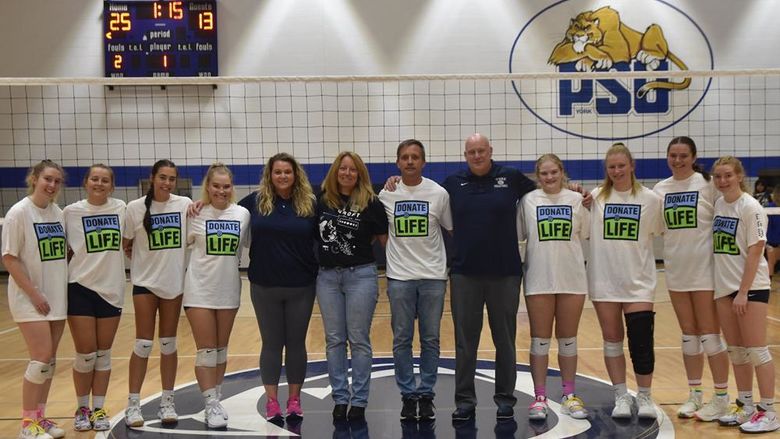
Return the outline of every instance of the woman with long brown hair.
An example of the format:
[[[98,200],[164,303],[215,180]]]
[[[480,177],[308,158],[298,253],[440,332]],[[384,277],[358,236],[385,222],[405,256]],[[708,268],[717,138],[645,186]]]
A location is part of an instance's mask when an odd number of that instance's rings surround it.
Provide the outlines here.
[[[137,427],[143,426],[144,422],[140,406],[140,393],[152,348],[157,316],[159,312],[160,370],[163,390],[158,413],[161,422],[166,424],[178,422],[178,416],[175,409],[173,390],[178,362],[176,338],[181,308],[185,265],[186,211],[192,200],[174,194],[178,172],[175,164],[169,160],[164,159],[156,162],[151,170],[149,190],[145,196],[128,203],[123,243],[124,251],[131,259],[131,275],[135,316],[136,339],[129,366],[129,394],[125,420],[128,426]]]

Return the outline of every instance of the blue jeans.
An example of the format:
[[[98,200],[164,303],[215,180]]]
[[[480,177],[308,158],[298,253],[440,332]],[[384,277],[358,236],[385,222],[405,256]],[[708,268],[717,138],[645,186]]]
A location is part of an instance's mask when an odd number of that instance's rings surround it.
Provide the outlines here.
[[[377,269],[373,263],[354,267],[338,268],[320,268],[316,283],[317,297],[324,325],[329,378],[333,399],[336,404],[351,404],[352,406],[365,407],[368,401],[370,377],[372,366],[372,349],[370,339],[371,324],[378,297]],[[350,346],[352,374],[352,395],[350,399],[348,379],[347,340]]]
[[[434,386],[436,382],[440,350],[439,335],[446,285],[446,280],[436,280],[432,279],[403,281],[388,278],[387,292],[392,312],[391,324],[393,332],[393,353],[396,381],[402,396],[406,397],[434,396]],[[413,367],[412,343],[414,337],[415,317],[419,320],[420,343],[421,347],[420,360],[420,384],[416,385]]]

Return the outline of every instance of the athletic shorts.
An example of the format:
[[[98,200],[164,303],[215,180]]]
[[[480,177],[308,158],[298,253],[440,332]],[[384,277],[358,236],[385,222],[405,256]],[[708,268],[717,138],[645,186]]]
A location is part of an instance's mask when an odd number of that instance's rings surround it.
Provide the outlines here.
[[[766,289],[764,290],[748,290],[748,301],[765,303],[769,303],[769,296],[770,290]],[[736,291],[727,296],[733,299],[737,296],[738,292],[739,291]]]
[[[118,317],[121,315],[122,309],[114,306],[109,303],[96,292],[83,286],[78,283],[69,283],[67,292],[68,294],[68,309],[67,314],[70,316],[85,316],[99,318],[105,318]]]
[[[155,294],[154,293],[145,287],[134,285],[133,284],[132,295],[153,294]]]

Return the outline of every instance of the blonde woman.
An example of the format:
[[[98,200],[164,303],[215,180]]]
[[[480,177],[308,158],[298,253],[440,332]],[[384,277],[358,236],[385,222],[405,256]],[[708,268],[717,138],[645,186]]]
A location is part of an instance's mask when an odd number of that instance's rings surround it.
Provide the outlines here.
[[[334,402],[333,420],[363,420],[368,399],[372,356],[370,329],[378,295],[377,271],[371,245],[375,238],[386,241],[388,228],[384,207],[373,192],[367,168],[358,154],[346,151],[340,153],[333,162],[322,184],[322,193],[317,205],[320,238],[319,249],[320,270],[317,279],[316,289],[325,331],[329,378]],[[351,393],[347,375],[348,368],[347,343],[351,351],[352,386]]]
[[[299,395],[306,375],[307,355],[305,342],[314,302],[317,262],[314,253],[316,238],[316,226],[315,199],[305,171],[294,157],[286,153],[280,153],[271,157],[264,168],[259,187],[239,202],[251,213],[250,263],[248,270],[251,296],[262,340],[260,370],[266,396],[266,418],[279,423],[286,414],[289,422],[304,417]],[[278,388],[282,367],[283,351],[288,393],[285,413],[278,403]]]
[[[638,387],[636,401],[638,418],[654,419],[658,416],[651,397],[651,387],[655,361],[653,344],[654,322],[653,304],[656,284],[656,272],[652,238],[661,234],[663,229],[660,197],[636,181],[634,160],[628,148],[621,142],[610,147],[605,158],[605,179],[601,186],[593,190],[589,253],[587,270],[589,295],[594,305],[602,331],[605,362],[615,395],[615,406],[611,414],[612,418],[632,418],[634,399],[627,393],[626,378],[626,363],[623,351],[623,341],[626,336]]]
[[[747,433],[759,433],[775,431],[780,428],[774,405],[775,370],[767,344],[767,312],[770,289],[770,283],[767,263],[763,255],[766,238],[767,216],[762,206],[746,191],[744,167],[736,157],[726,156],[717,160],[713,166],[713,175],[716,187],[723,196],[715,202],[712,233],[715,269],[715,300],[720,323],[728,346],[738,390],[738,400],[732,411],[719,419],[720,424],[726,426],[740,426],[741,431]],[[761,400],[756,407],[753,402],[752,391],[754,370],[757,379]]]
[[[220,403],[218,389],[223,380],[227,361],[227,348],[234,321],[240,304],[241,284],[238,268],[242,249],[246,240],[249,223],[249,211],[235,203],[233,176],[228,167],[221,163],[214,163],[209,167],[203,182],[201,194],[202,207],[198,216],[189,220],[186,240],[190,253],[189,264],[184,281],[183,305],[191,327],[197,350],[195,361],[195,374],[204,399],[206,421],[209,428],[224,428],[227,424],[227,413]]]
[[[585,419],[588,413],[583,402],[575,393],[575,380],[577,364],[577,335],[580,318],[588,288],[581,241],[588,238],[590,223],[590,213],[583,205],[583,195],[566,188],[566,176],[562,161],[554,154],[545,154],[536,161],[535,171],[540,188],[524,195],[518,210],[518,240],[527,240],[526,260],[524,266],[524,290],[531,332],[530,363],[535,395],[535,400],[529,407],[529,420],[545,420],[548,413],[546,383],[550,344],[553,333],[553,321],[558,345],[558,360],[561,372],[562,389],[561,412],[577,419]]]
[[[56,351],[64,329],[67,312],[67,250],[63,214],[55,202],[64,180],[64,172],[60,164],[44,159],[29,170],[26,179],[29,195],[13,205],[6,214],[2,230],[2,255],[3,263],[10,275],[8,283],[8,301],[11,314],[25,341],[30,357],[22,383],[22,426],[18,437],[24,439],[47,439],[64,437],[65,431],[48,418],[45,413],[46,404],[56,363]]]
[[[110,419],[104,407],[105,399],[111,373],[111,349],[119,323],[123,305],[126,280],[121,242],[124,225],[126,207],[125,202],[111,197],[114,187],[114,171],[105,164],[95,164],[90,167],[84,179],[86,198],[64,208],[65,224],[72,256],[69,263],[68,306],[68,322],[76,350],[73,368],[73,377],[77,399],[77,409],[74,420],[74,430],[79,431],[95,430],[102,431],[110,429]],[[92,409],[90,409],[90,394],[92,398]]]

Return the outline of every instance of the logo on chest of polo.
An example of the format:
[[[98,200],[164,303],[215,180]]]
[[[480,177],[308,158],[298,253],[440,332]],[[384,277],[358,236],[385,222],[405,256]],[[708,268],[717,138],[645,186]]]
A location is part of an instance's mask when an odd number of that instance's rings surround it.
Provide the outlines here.
[[[148,236],[149,242],[149,250],[155,250],[172,249],[181,247],[181,214],[177,212],[173,213],[155,214],[151,215],[152,231]]]
[[[549,205],[545,206],[536,206],[537,228],[540,241],[570,241],[572,229],[572,207],[565,205]]]
[[[232,220],[207,220],[205,225],[206,227],[206,252],[208,255],[229,256],[234,256],[239,246],[240,236],[240,222]]]
[[[669,230],[697,228],[697,213],[698,191],[665,194],[664,199],[664,219]]]
[[[41,261],[47,261],[65,259],[66,255],[66,242],[64,229],[61,223],[57,222],[51,223],[35,223],[33,224],[36,235],[39,252]]]
[[[421,237],[428,236],[429,230],[429,202],[425,201],[396,201],[394,208],[394,215],[395,237]]]
[[[639,235],[639,229],[641,214],[641,205],[629,204],[605,204],[603,220],[604,225],[603,236],[604,240],[619,240],[638,241]]]
[[[739,219],[728,217],[716,216],[713,220],[713,249],[715,254],[739,255],[740,251],[736,241],[737,230]]]
[[[88,253],[92,253],[108,251],[119,251],[121,242],[121,236],[119,216],[115,215],[101,215],[82,217],[86,249]]]

